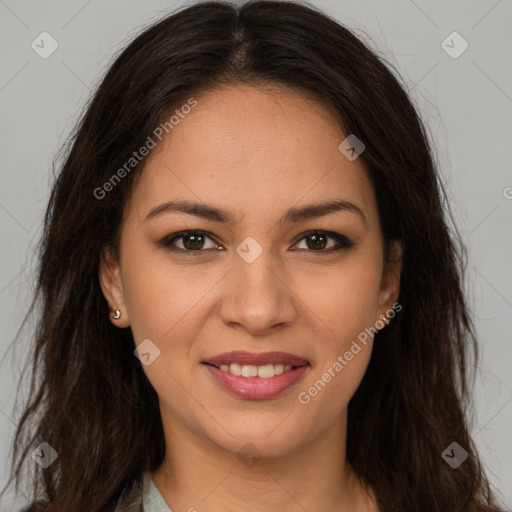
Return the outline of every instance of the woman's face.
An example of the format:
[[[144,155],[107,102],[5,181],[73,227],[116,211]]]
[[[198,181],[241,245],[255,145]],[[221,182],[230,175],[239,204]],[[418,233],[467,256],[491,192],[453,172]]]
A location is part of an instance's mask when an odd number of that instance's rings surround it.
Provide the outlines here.
[[[391,309],[398,296],[399,264],[385,270],[375,193],[360,158],[350,159],[338,147],[346,137],[325,108],[289,90],[269,90],[237,84],[196,97],[198,103],[148,155],[144,170],[126,210],[121,236],[119,261],[107,260],[101,271],[102,288],[112,308],[122,310],[121,319],[112,321],[119,327],[130,326],[145,363],[143,369],[158,394],[165,430],[185,431],[234,452],[250,442],[263,454],[281,455],[312,442],[329,428],[344,428],[348,404],[367,368],[373,341],[367,330]],[[189,213],[173,208],[171,202],[189,203]],[[320,204],[338,202],[338,208],[323,209]],[[172,241],[171,235],[190,230],[194,232],[178,236]]]

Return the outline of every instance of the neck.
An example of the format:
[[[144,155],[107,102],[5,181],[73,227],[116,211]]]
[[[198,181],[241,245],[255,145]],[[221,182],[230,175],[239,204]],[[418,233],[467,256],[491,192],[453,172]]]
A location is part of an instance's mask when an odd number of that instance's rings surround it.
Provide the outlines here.
[[[276,512],[284,510],[300,512],[307,510],[330,510],[342,512],[378,512],[373,496],[366,494],[361,483],[346,460],[346,415],[335,422],[318,438],[279,457],[265,457],[243,460],[236,454],[191,431],[172,417],[168,411],[162,408],[162,417],[166,441],[166,456],[161,466],[151,474],[154,483],[173,512],[180,510],[210,512],[221,510],[225,512],[254,511]]]

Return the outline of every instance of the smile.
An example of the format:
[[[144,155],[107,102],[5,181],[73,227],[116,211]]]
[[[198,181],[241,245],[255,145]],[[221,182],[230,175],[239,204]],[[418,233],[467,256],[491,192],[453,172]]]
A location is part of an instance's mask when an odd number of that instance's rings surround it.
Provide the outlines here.
[[[202,362],[202,366],[206,368],[217,384],[224,390],[235,396],[252,400],[273,398],[283,393],[299,381],[310,366],[308,361],[297,356],[280,352],[270,352],[259,354],[244,352],[232,352],[214,357]]]

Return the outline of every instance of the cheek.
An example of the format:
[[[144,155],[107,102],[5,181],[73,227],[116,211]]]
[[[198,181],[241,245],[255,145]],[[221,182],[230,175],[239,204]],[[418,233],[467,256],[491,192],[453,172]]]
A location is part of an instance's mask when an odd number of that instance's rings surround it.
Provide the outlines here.
[[[327,423],[344,409],[355,392],[365,373],[370,359],[373,342],[373,329],[377,313],[381,271],[378,256],[370,261],[362,255],[351,260],[337,270],[330,269],[326,280],[321,286],[313,287],[306,304],[314,313],[318,320],[318,331],[314,342],[319,346],[317,364],[310,376],[298,392],[297,396],[298,402],[310,408],[311,412],[318,410],[317,414],[326,414],[324,419]]]
[[[363,330],[374,324],[378,306],[381,271],[378,257],[371,258],[361,252],[353,254],[339,265],[327,266],[314,272],[307,272],[303,269],[297,270],[297,279],[294,285],[294,291],[309,312],[313,314],[323,339],[336,346],[340,350]]]
[[[194,272],[188,271],[178,265],[165,264],[161,255],[147,254],[143,250],[137,251],[127,249],[123,267],[123,277],[125,301],[130,320],[130,325],[136,345],[149,338],[158,349],[160,354],[148,364],[142,367],[151,384],[170,409],[176,411],[184,411],[190,408],[189,395],[183,392],[183,383],[188,381],[198,362],[190,355],[203,320],[199,316],[205,313],[202,303],[215,282],[214,278],[206,273],[201,273],[204,279],[192,278]]]
[[[297,401],[312,417],[316,417],[319,423],[317,427],[327,426],[347,410],[348,404],[358,387],[366,372],[373,348],[373,331],[369,329],[373,324],[373,316],[366,311],[371,309],[361,298],[361,302],[351,300],[339,304],[339,310],[343,310],[338,316],[335,322],[331,323],[329,337],[325,335],[319,337],[321,349],[317,353],[319,357],[309,377],[297,392]]]
[[[131,255],[127,253],[123,270],[124,295],[133,333],[136,340],[147,338],[158,340],[163,340],[173,336],[174,330],[179,329],[181,335],[190,323],[189,318],[193,316],[194,308],[200,308],[201,299],[205,296],[215,283],[211,275],[205,272],[201,272],[202,279],[196,278],[199,271],[165,263],[165,256],[156,258],[154,254],[132,251]]]

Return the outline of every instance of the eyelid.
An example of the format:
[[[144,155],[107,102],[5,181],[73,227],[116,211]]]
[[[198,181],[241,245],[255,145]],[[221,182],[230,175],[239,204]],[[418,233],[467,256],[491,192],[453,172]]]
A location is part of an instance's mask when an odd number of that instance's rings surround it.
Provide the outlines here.
[[[319,250],[300,249],[311,253],[326,254],[338,251],[342,249],[348,249],[356,244],[343,234],[327,230],[319,229],[313,229],[302,233],[297,237],[293,243],[293,247],[296,245],[308,236],[315,234],[321,234],[336,241],[338,246],[334,248]],[[212,249],[199,249],[195,251],[182,249],[173,245],[173,242],[190,234],[199,234],[211,239],[215,244],[220,245],[215,236],[209,231],[190,229],[177,232],[174,233],[165,237],[156,244],[169,250],[184,254],[192,254],[205,252]]]

